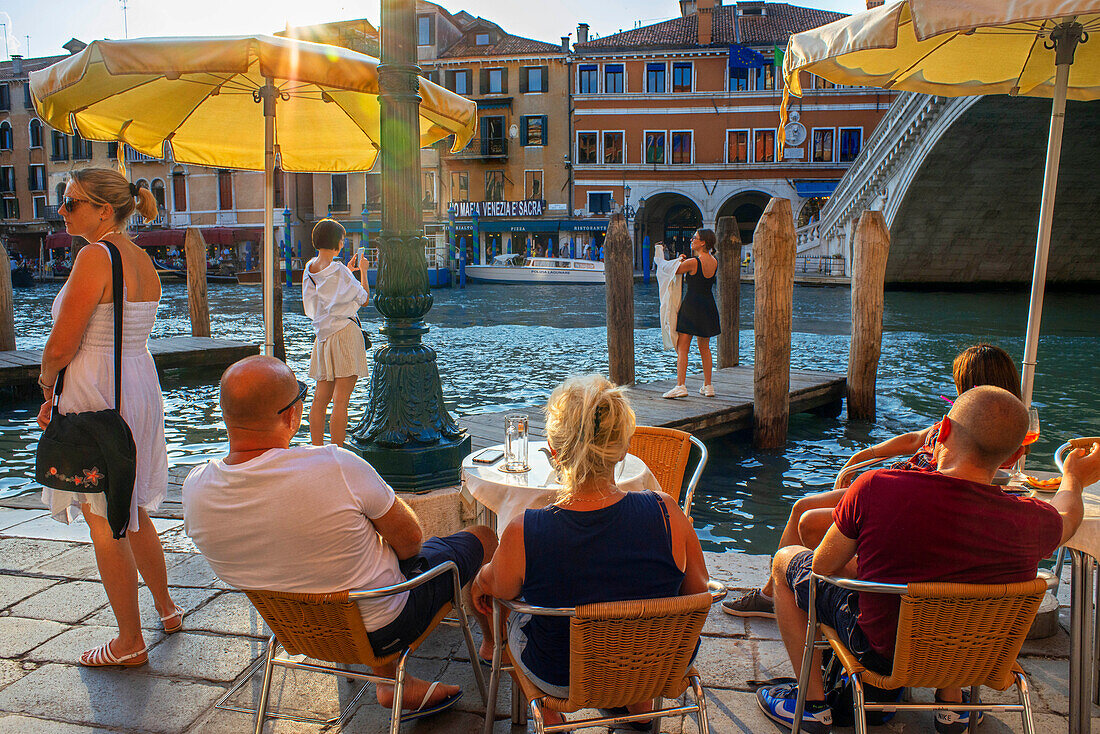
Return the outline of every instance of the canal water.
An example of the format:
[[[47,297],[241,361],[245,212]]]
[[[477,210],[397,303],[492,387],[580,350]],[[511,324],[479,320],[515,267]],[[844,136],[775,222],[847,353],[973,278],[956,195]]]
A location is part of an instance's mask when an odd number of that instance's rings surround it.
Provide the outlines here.
[[[925,427],[945,413],[955,392],[949,369],[955,353],[978,340],[997,344],[1016,357],[1022,354],[1028,302],[1025,292],[945,293],[890,292],[886,294],[883,344],[878,383],[878,417],[875,422],[849,421],[844,412],[835,420],[807,414],[792,416],[787,448],[776,451],[753,451],[745,434],[710,442],[711,459],[694,501],[696,524],[707,550],[734,549],[760,554],[771,553],[793,499],[830,487],[836,471],[852,452],[893,435]],[[607,370],[604,289],[587,286],[517,286],[476,284],[464,289],[437,289],[426,342],[437,350],[448,407],[461,415],[539,404],[565,375]],[[1080,293],[1050,293],[1046,301],[1034,401],[1040,412],[1042,431],[1028,466],[1052,469],[1051,452],[1068,437],[1100,434],[1100,296]],[[217,403],[216,372],[169,373],[163,380],[170,464],[195,464],[227,450]],[[846,288],[795,287],[792,367],[845,372],[850,330],[850,294]],[[26,402],[0,407],[0,496],[32,490],[37,404]],[[256,286],[209,284],[213,336],[262,341],[260,293]],[[636,364],[640,381],[674,376],[675,354],[661,350],[656,286],[636,285]],[[15,291],[16,330],[19,348],[41,348],[49,331],[48,313],[58,283]],[[301,308],[299,288],[285,290],[285,332],[290,364],[300,376],[307,375],[312,333]],[[153,337],[190,334],[184,284],[167,283]],[[753,290],[748,284],[742,290],[741,360],[752,363]],[[361,414],[366,387],[360,382],[352,402],[352,422]],[[364,326],[375,332],[381,318],[370,308]],[[699,371],[698,355],[693,348],[691,371]],[[309,440],[304,427],[299,440]]]

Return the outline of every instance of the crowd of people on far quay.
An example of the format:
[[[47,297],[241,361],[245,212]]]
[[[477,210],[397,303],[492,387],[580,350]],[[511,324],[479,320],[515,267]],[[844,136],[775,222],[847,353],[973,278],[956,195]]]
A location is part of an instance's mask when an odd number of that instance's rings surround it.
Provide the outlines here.
[[[220,578],[236,588],[312,593],[384,587],[451,560],[472,592],[474,613],[482,628],[481,658],[491,659],[494,632],[487,620],[494,597],[558,608],[593,602],[673,597],[707,590],[708,573],[698,536],[674,497],[662,492],[621,490],[615,483],[615,465],[627,455],[636,418],[624,389],[597,375],[566,378],[551,394],[545,408],[547,439],[562,488],[550,506],[526,510],[499,531],[476,525],[446,537],[424,538],[416,513],[359,455],[344,448],[349,395],[370,367],[357,315],[370,293],[358,255],[346,266],[334,259],[345,236],[338,222],[323,220],[312,231],[317,255],[306,267],[302,301],[317,334],[308,374],[316,388],[308,413],[310,444],[296,443],[310,388],[282,361],[259,355],[232,364],[220,378],[220,405],[230,452],[193,469],[182,487],[186,531]],[[1034,579],[1039,562],[1070,538],[1082,520],[1082,488],[1100,480],[1100,445],[1069,453],[1059,490],[1049,502],[1008,494],[992,484],[995,473],[1021,456],[1028,423],[1015,366],[1001,349],[981,344],[964,351],[953,364],[958,396],[941,422],[858,452],[851,461],[897,455],[897,464],[861,475],[848,487],[798,500],[781,537],[767,585],[723,602],[730,615],[775,617],[796,673],[801,665],[812,571],[884,582],[927,581],[1005,583]],[[120,410],[135,439],[136,469],[124,537],[115,538],[108,521],[108,498],[91,486],[44,490],[43,499],[56,519],[67,523],[82,515],[88,524],[101,577],[118,625],[117,637],[80,657],[82,666],[142,666],[149,660],[138,608],[138,575],[150,589],[165,634],[185,629],[187,610],[171,599],[163,551],[149,516],[166,496],[168,476],[161,387],[147,344],[160,296],[160,282],[149,256],[127,237],[125,224],[133,213],[156,216],[154,197],[113,171],[88,169],[73,173],[60,208],[68,233],[87,240],[53,306],[53,327],[45,347],[39,380],[44,397],[39,424],[49,425],[60,370],[66,370],[56,410],[61,414],[109,409],[121,398]],[[897,624],[897,603],[818,583],[818,618],[838,631],[856,657],[870,670],[890,672]],[[379,658],[420,637],[452,593],[445,574],[404,594],[359,603],[364,627]],[[544,693],[567,697],[570,665],[567,621],[514,615],[503,630],[517,665]],[[718,323],[710,292],[716,268],[713,231],[700,230],[692,240],[692,257],[676,261],[672,269],[687,276],[690,305],[678,334],[679,380],[670,398],[683,394],[687,346],[694,335],[705,358]],[[406,721],[449,709],[462,693],[457,685],[406,676],[401,704]],[[814,658],[801,729],[815,734],[831,730],[818,658]],[[113,256],[120,257],[124,293],[121,396],[114,395]],[[781,684],[759,688],[756,699],[767,716],[789,727],[793,722],[795,685]],[[948,710],[936,712],[937,732],[963,732],[972,713]],[[394,688],[379,684],[375,693],[381,705],[393,705]],[[941,702],[966,702],[963,690],[936,691]],[[650,712],[653,702],[640,699],[627,708],[634,715]],[[714,394],[706,358],[704,394]],[[634,721],[630,726],[649,731],[652,722]],[[560,715],[547,711],[545,724],[558,723]],[[392,676],[396,663],[375,672]]]

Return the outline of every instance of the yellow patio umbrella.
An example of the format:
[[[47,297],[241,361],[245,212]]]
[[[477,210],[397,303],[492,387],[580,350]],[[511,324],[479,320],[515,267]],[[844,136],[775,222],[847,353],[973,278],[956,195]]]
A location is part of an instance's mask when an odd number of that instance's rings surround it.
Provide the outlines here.
[[[1026,405],[1031,402],[1066,100],[1092,100],[1100,98],[1100,44],[1088,44],[1089,34],[1100,27],[1100,0],[906,0],[863,12],[791,37],[782,63],[786,85],[781,113],[785,121],[789,93],[801,97],[800,72],[807,71],[839,84],[871,86],[946,96],[1005,94],[1054,98],[1040,213],[1022,377],[1022,393]]]
[[[29,77],[37,114],[53,128],[91,140],[124,142],[139,152],[159,158],[169,155],[177,162],[224,168],[263,170],[265,183],[263,276],[264,290],[265,352],[270,354],[273,346],[273,172],[277,155],[283,171],[295,172],[331,172],[368,171],[374,166],[381,142],[378,60],[347,49],[288,38],[258,35],[250,36],[190,38],[157,38],[94,42],[80,52]],[[454,134],[454,150],[461,150],[476,132],[476,104],[420,78],[419,138],[422,147]]]

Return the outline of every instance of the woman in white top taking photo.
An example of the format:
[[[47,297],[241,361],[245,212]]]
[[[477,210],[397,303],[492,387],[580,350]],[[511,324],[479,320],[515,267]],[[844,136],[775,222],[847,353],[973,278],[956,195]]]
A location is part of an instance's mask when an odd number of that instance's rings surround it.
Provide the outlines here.
[[[366,265],[359,252],[353,256],[348,266],[334,259],[341,249],[346,234],[342,225],[330,218],[319,221],[312,231],[312,243],[318,254],[308,263],[303,280],[302,294],[304,313],[311,319],[315,335],[309,373],[316,382],[316,391],[309,413],[311,444],[324,445],[326,415],[331,401],[330,438],[332,444],[342,446],[345,441],[350,397],[358,378],[368,375],[370,367],[366,352],[365,341],[357,315],[359,308],[370,299]],[[352,274],[356,269],[360,272],[358,282]]]

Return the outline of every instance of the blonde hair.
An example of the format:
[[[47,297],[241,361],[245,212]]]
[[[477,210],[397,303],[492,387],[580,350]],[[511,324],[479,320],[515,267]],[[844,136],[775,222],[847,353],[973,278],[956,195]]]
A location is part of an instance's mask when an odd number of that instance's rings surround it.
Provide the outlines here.
[[[99,168],[85,168],[73,172],[72,177],[95,204],[109,204],[113,208],[116,224],[124,223],[136,210],[146,222],[153,221],[159,214],[158,204],[152,192],[145,188],[140,188],[130,182],[120,173],[114,170]]]
[[[615,385],[602,375],[593,374],[568,378],[552,392],[545,410],[547,439],[553,450],[563,489],[558,494],[557,501],[568,500],[575,492],[578,485],[593,477],[612,477],[616,463],[623,457],[627,450],[636,425],[635,413],[627,401],[624,388]]]

